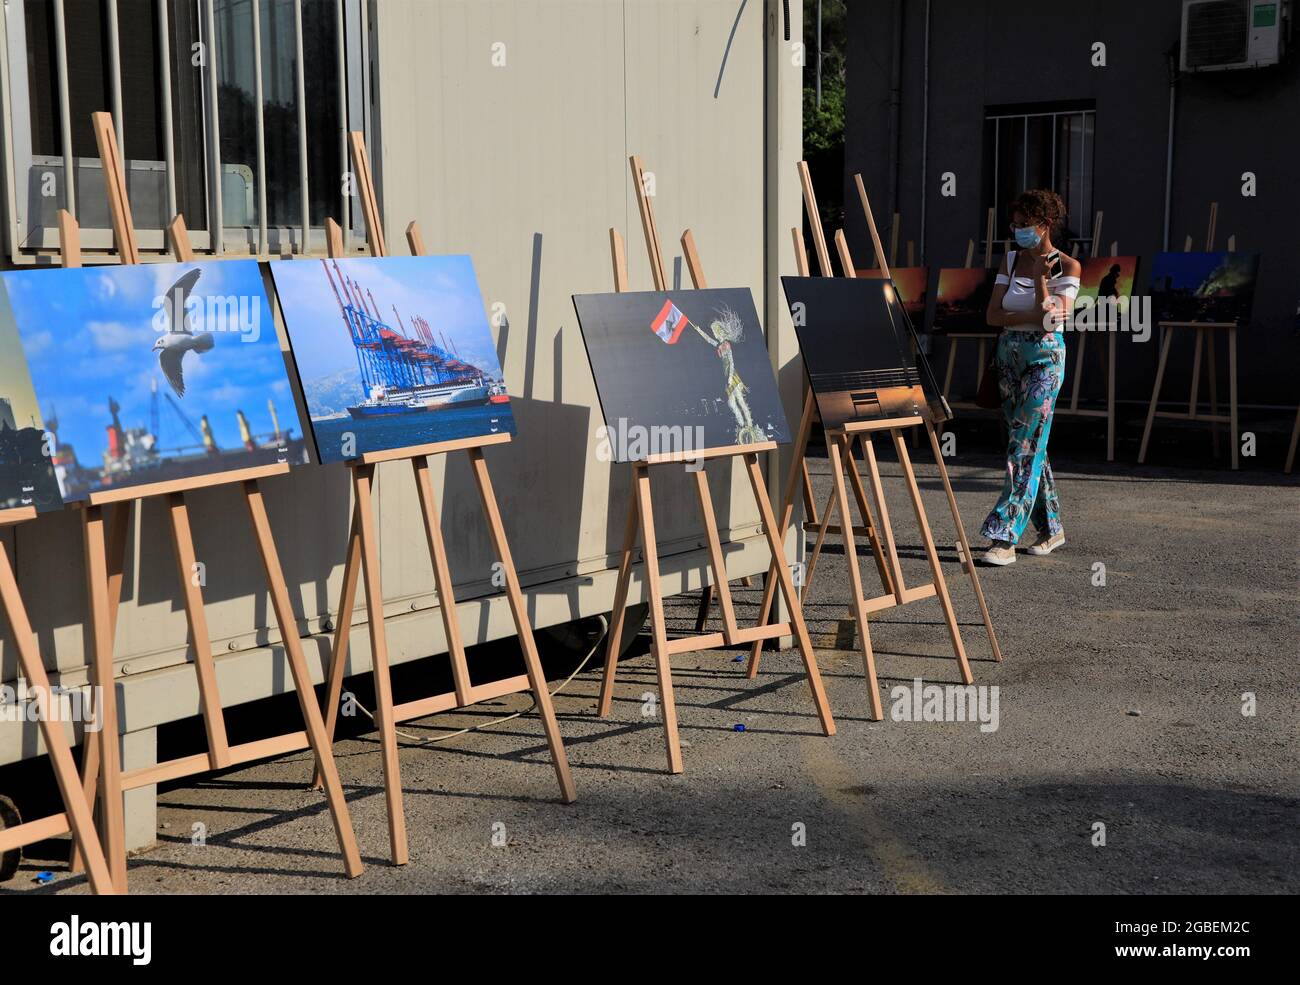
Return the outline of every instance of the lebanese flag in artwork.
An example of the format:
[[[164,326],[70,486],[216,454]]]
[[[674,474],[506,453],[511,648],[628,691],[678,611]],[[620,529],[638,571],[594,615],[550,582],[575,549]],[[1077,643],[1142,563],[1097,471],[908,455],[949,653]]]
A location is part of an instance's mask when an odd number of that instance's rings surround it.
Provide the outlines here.
[[[670,300],[666,300],[664,305],[652,323],[651,328],[666,344],[673,344],[677,342],[683,330],[690,324],[687,318]]]

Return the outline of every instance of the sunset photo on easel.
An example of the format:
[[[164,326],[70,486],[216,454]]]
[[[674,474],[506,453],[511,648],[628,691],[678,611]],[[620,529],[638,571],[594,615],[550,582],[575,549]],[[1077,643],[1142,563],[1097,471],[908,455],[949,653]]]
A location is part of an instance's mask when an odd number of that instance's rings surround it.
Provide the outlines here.
[[[965,333],[981,333],[989,331],[985,314],[996,274],[996,269],[974,268],[942,268],[939,274],[937,287],[933,331],[956,334]]]
[[[98,491],[212,474],[263,465],[306,461],[286,369],[256,262],[232,261],[7,272],[2,278],[53,451],[53,460],[64,501],[82,500]]]
[[[923,266],[891,267],[889,272],[900,300],[909,316],[917,323],[922,320],[927,306],[930,268]],[[885,272],[879,267],[856,270],[857,278],[882,278]]]

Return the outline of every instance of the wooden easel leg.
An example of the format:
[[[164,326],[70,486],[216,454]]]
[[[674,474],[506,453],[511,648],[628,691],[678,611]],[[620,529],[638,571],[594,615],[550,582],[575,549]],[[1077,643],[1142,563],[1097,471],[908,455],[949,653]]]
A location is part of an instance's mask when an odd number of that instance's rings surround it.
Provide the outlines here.
[[[1217,342],[1212,329],[1202,329],[1207,332],[1209,345],[1207,362],[1208,366],[1210,401],[1212,415],[1217,417],[1219,412],[1217,399],[1218,389],[1217,366]],[[1219,422],[1213,421],[1211,425],[1212,452],[1216,459],[1220,453],[1219,438]]]
[[[116,621],[121,598],[129,522],[135,505],[130,500],[113,505],[110,512],[106,564],[108,576],[109,622],[110,639],[115,639]],[[101,734],[83,737],[83,754],[81,780],[84,792],[93,812],[98,794]],[[70,862],[70,872],[81,872],[83,865],[79,847],[74,839]]]
[[[1300,445],[1300,409],[1298,409],[1290,440],[1288,451],[1284,467],[1284,472],[1289,475],[1293,470],[1298,445]]]
[[[618,656],[623,632],[633,556],[637,537],[639,513],[637,493],[634,487],[630,499],[614,599],[607,636],[606,657],[597,712],[599,717],[606,717],[611,711]]]
[[[324,782],[326,797],[348,877],[357,877],[363,869],[341,783],[301,646],[287,588],[271,532],[264,502],[256,480],[243,482],[243,490],[272,602],[305,724],[308,739]]]
[[[813,395],[810,390],[805,396],[798,432],[794,443],[790,468],[784,489],[779,531],[782,544],[793,518],[795,499],[801,477],[806,516],[814,517],[816,511],[811,482],[806,463],[806,453],[816,409]],[[776,575],[777,559],[773,558],[764,581],[764,591],[757,626],[768,625],[777,589]],[[757,674],[764,640],[752,643],[746,674],[748,679],[754,679]],[[800,589],[804,594],[807,590],[807,579],[803,578]]]
[[[845,445],[845,457],[851,486],[863,520],[884,590],[889,593],[895,593],[895,586],[887,564],[880,540],[879,530],[873,518],[856,460],[852,453],[853,438],[849,438]]]
[[[957,346],[957,338],[954,336],[949,338],[949,343],[946,368],[942,394],[945,399],[949,398],[954,369]]]
[[[776,564],[776,575],[790,611],[790,621],[803,662],[816,709],[824,734],[832,735],[836,730],[804,619],[800,600],[795,591],[789,567],[785,562],[784,545],[780,538],[776,521],[766,490],[765,480],[756,453],[745,454],[744,459],[768,543]]]
[[[938,596],[959,668],[962,681],[967,684],[973,683],[973,678],[961,639],[958,625],[941,567],[916,480],[906,447],[899,430],[893,428],[891,432],[909,493]]]
[[[1200,374],[1203,348],[1206,340],[1206,328],[1197,327],[1195,331],[1195,338],[1190,388],[1189,406],[1188,410],[1189,416],[1192,420],[1196,418],[1199,400]]]
[[[669,772],[681,773],[683,769],[670,661],[664,619],[662,589],[657,557],[657,544],[654,528],[649,473],[648,466],[636,465],[634,472],[647,584],[647,594],[651,603],[652,655],[656,666]]]
[[[883,720],[883,712],[867,618],[863,605],[864,593],[861,573],[859,569],[855,539],[851,528],[845,530],[843,539],[845,554],[853,600],[852,606],[861,643],[864,672],[867,679],[871,719],[877,721]],[[840,439],[828,439],[828,448],[834,481],[835,493],[842,510],[847,510],[847,497],[841,464]],[[843,444],[847,447],[850,439],[844,439]]]
[[[817,525],[818,521],[815,498],[810,474],[805,456],[801,453],[799,457],[799,466],[806,517],[807,522]]]
[[[1235,325],[1228,328],[1230,429],[1231,453],[1231,468],[1236,471],[1240,465],[1238,459],[1240,447],[1238,412],[1237,375],[1237,329]]]
[[[350,641],[351,624],[354,611],[361,564],[361,543],[357,512],[354,504],[348,537],[342,589],[332,644],[323,712],[326,736],[332,746],[337,725]],[[314,789],[323,789],[323,779],[317,770],[313,784]]]
[[[108,579],[108,587],[110,630],[115,633],[122,593],[127,545],[130,521],[134,508],[134,501],[125,501],[112,506],[108,515],[108,536],[106,560]]]
[[[1116,348],[1117,344],[1116,333],[1108,331],[1108,345],[1106,357],[1107,395],[1107,462],[1114,461],[1115,455],[1116,409]]]
[[[173,492],[167,498],[170,528],[194,654],[194,661],[199,690],[202,715],[207,736],[209,767],[214,770],[226,768],[231,760],[206,619],[201,586],[205,581],[200,575],[192,538],[191,528],[183,492]]]
[[[484,456],[481,448],[473,448],[468,453],[493,544],[504,571],[507,592],[531,687],[541,717],[563,802],[572,803],[576,798],[576,792],[546,679],[541,666],[529,617]]]
[[[115,889],[95,828],[91,807],[77,773],[75,762],[61,722],[52,720],[50,703],[51,691],[47,673],[35,645],[34,636],[18,587],[8,548],[0,536],[0,597],[23,675],[37,696],[39,726],[60,792],[73,841],[86,863],[90,885],[96,894],[112,894]]]
[[[427,457],[411,458],[412,468],[421,504],[427,541],[439,597],[439,605],[446,638],[458,705],[464,707],[473,703],[471,695],[472,683],[469,673],[456,607],[455,593],[430,475]]]
[[[823,549],[828,529],[835,517],[835,498],[833,489],[822,512],[822,519],[818,527],[818,532],[812,551],[808,557],[802,586],[805,592],[809,590],[815,573],[817,564]],[[851,519],[841,518],[841,526],[845,526],[851,523]]]
[[[719,535],[706,471],[702,468],[694,473],[697,498],[700,508],[713,577],[713,587],[717,595],[723,619],[725,637],[730,643],[738,628],[728,582],[725,560]]]
[[[945,464],[939,440],[932,424],[927,422],[926,429],[957,532],[959,546],[962,556],[962,565],[972,584],[989,640],[995,661],[1001,662],[1003,658],[979,579],[970,544],[966,534],[955,496]]]
[[[898,604],[907,604],[904,596],[905,584],[890,521],[878,464],[874,452],[874,445],[870,435],[865,434],[860,437],[865,461],[868,467],[868,476],[873,496],[876,502],[879,523],[877,527],[888,564],[891,577],[892,591]]]
[[[113,641],[108,593],[108,576],[102,507],[88,505],[83,508],[82,519],[92,656],[91,682],[98,689],[95,713],[98,729],[99,761],[102,813],[102,833],[104,852],[116,892],[127,892],[127,880],[123,796],[120,762],[118,717],[113,662]]]
[[[372,500],[373,465],[352,466],[354,497],[354,522],[359,543],[372,657],[372,677],[376,698],[376,726],[379,733],[392,862],[396,865],[405,865],[409,857],[390,673],[383,608],[384,602]],[[440,601],[445,609],[449,602],[440,592]]]
[[[701,587],[695,627],[695,633],[702,633],[707,623],[715,592],[713,584],[708,584]]]
[[[1174,330],[1166,327],[1161,345],[1156,375],[1147,417],[1138,456],[1138,464],[1145,463],[1148,446],[1157,410],[1160,392],[1166,367]]]

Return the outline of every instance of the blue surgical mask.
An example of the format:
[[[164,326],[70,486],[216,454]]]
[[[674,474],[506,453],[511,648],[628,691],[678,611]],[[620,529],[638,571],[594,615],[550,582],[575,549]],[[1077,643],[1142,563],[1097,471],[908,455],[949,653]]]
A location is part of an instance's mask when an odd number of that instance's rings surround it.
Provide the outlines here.
[[[1014,231],[1014,237],[1018,246],[1023,249],[1030,249],[1038,246],[1042,238],[1034,225],[1028,227],[1016,228]]]

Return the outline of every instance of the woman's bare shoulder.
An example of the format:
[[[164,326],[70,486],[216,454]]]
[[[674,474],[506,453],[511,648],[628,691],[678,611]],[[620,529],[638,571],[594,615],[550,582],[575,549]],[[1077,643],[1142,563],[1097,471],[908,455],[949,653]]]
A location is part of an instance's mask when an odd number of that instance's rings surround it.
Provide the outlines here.
[[[1062,275],[1076,277],[1080,276],[1082,268],[1080,262],[1075,258],[1066,254],[1061,254],[1062,266]]]

